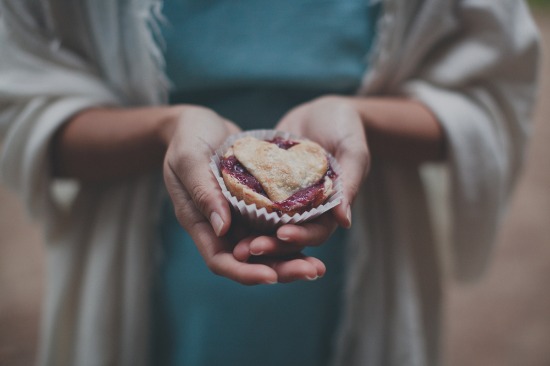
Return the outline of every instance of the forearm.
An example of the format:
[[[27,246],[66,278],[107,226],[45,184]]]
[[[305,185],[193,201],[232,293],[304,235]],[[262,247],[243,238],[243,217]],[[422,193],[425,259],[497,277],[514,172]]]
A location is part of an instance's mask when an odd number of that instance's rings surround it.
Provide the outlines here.
[[[446,159],[446,146],[444,133],[437,119],[426,106],[419,102],[410,99],[397,97],[354,97],[352,102],[361,115],[365,128],[370,150],[374,160],[380,158],[409,163],[419,163],[427,161],[440,161]]]
[[[54,174],[61,177],[68,177],[86,181],[104,181],[122,178],[146,172],[161,167],[166,148],[166,130],[171,122],[176,119],[179,112],[178,107],[146,107],[142,108],[97,108],[85,110],[75,116],[60,129],[53,140],[52,149],[52,161]]]

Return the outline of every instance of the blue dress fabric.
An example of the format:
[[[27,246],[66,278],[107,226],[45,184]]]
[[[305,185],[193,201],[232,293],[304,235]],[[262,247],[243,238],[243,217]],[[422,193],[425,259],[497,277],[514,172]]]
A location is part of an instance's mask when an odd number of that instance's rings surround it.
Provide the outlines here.
[[[162,30],[166,47],[165,53],[167,74],[173,85],[170,102],[204,105],[236,123],[243,129],[273,128],[279,119],[291,108],[324,94],[351,94],[358,88],[367,66],[367,55],[374,36],[374,25],[380,7],[370,6],[366,0],[289,0],[274,1],[256,0],[233,1],[211,0],[166,0],[163,10],[167,23]],[[321,259],[327,266],[327,274],[317,281],[247,287],[215,275],[209,271],[190,237],[177,222],[170,202],[165,203],[159,228],[162,245],[162,256],[155,274],[152,322],[152,365],[265,365],[280,365],[321,366],[327,364],[332,350],[334,334],[339,318],[341,294],[344,287],[344,253],[345,231],[339,229],[323,246],[307,249],[305,253]]]

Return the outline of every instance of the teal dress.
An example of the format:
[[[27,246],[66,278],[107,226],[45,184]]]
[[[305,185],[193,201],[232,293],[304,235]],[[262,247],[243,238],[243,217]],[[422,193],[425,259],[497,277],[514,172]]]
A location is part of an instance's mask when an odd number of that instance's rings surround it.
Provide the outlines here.
[[[319,96],[327,94],[350,94],[356,91],[366,70],[366,58],[374,33],[374,20],[380,10],[364,0],[250,0],[246,1],[200,0],[166,0],[163,10],[168,24],[163,28],[167,74],[173,85],[170,97],[171,103],[188,103],[206,106],[236,123],[243,129],[272,128],[289,109]],[[324,246],[306,249],[306,253],[319,258],[328,266],[325,277],[312,282],[302,281],[289,284],[264,285],[249,287],[215,275],[208,269],[190,237],[177,222],[168,200],[164,207],[159,229],[162,240],[161,257],[154,278],[152,326],[152,365],[185,365],[196,366],[215,365],[263,366],[280,365],[321,366],[327,364],[332,352],[334,336],[339,318],[341,297],[344,286],[344,253],[345,231],[339,229]]]

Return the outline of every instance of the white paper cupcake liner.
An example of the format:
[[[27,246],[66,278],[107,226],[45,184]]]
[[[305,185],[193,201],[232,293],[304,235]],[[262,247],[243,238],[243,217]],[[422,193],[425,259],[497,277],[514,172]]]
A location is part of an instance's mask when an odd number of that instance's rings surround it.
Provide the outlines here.
[[[271,140],[277,137],[294,140],[304,139],[287,132],[272,130],[251,130],[230,136],[215,153],[211,158],[210,167],[222,190],[223,194],[235,210],[241,214],[255,229],[262,230],[266,230],[273,229],[284,224],[292,223],[293,224],[302,223],[313,219],[328,211],[341,203],[343,195],[343,187],[341,179],[341,170],[339,164],[333,156],[328,153],[328,158],[331,166],[337,176],[333,181],[333,185],[334,193],[322,204],[312,209],[302,213],[291,216],[287,214],[281,214],[274,212],[270,213],[264,208],[258,209],[255,204],[248,204],[232,195],[227,188],[221,174],[220,161],[223,156],[236,140],[246,136],[252,136],[258,139],[265,140]]]

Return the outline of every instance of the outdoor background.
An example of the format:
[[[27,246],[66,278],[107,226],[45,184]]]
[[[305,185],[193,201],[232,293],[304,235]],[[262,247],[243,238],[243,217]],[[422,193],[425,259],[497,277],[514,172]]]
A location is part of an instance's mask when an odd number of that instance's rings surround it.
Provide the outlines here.
[[[550,72],[550,59],[544,59],[540,97],[536,111],[533,137],[526,166],[498,241],[489,271],[479,283],[466,286],[449,281],[446,303],[444,353],[447,366],[550,366]],[[37,227],[26,220],[21,205],[13,195],[0,185],[0,366],[25,366],[33,364],[37,345],[40,303],[44,288],[44,252]],[[540,0],[531,2],[542,34],[545,53],[550,49],[550,0]]]

